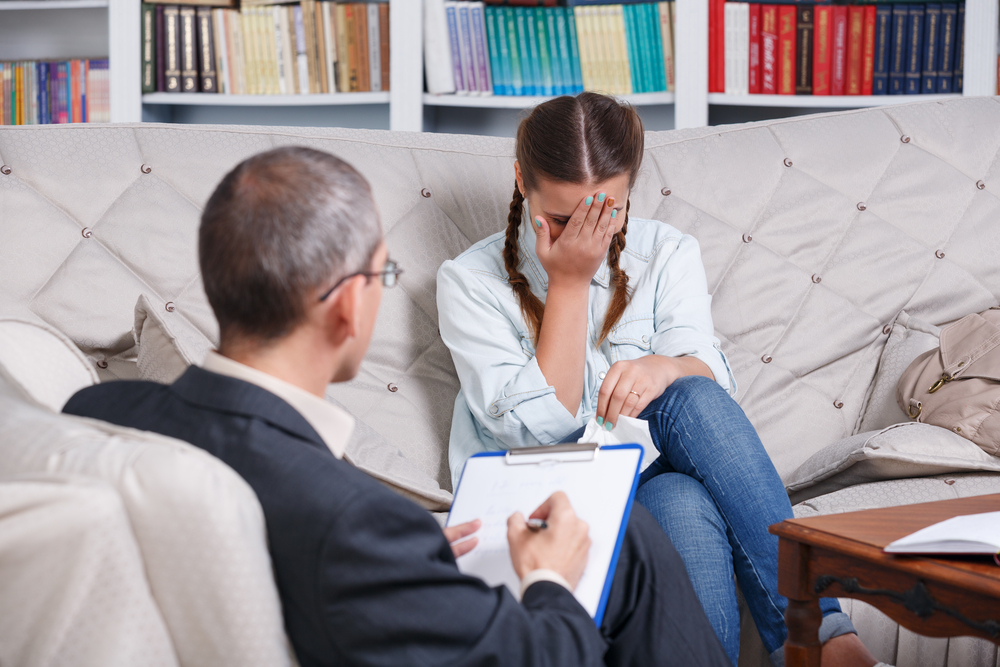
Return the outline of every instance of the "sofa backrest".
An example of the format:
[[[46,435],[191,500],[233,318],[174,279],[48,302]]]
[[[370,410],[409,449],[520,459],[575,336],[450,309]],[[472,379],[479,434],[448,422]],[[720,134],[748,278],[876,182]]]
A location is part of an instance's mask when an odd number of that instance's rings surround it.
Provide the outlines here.
[[[823,446],[853,432],[889,326],[901,309],[937,325],[996,304],[1000,295],[1000,200],[1000,103],[994,98],[964,98],[740,125],[646,134],[646,160],[632,198],[632,215],[666,221],[700,240],[717,329],[740,386],[738,399],[759,432],[780,473],[787,474]],[[512,191],[513,142],[509,139],[357,130],[144,124],[111,126],[55,126],[0,129],[0,160],[11,172],[0,174],[0,280],[0,313],[16,314],[25,308],[67,334],[97,360],[129,349],[134,307],[139,294],[212,340],[217,332],[200,284],[195,253],[199,211],[218,180],[242,158],[277,145],[302,144],[329,151],[353,163],[373,184],[390,251],[406,270],[399,289],[387,291],[367,362],[357,380],[331,389],[331,396],[359,416],[361,434],[394,442],[413,463],[450,489],[446,450],[457,379],[436,327],[435,272],[441,262],[503,227]]]

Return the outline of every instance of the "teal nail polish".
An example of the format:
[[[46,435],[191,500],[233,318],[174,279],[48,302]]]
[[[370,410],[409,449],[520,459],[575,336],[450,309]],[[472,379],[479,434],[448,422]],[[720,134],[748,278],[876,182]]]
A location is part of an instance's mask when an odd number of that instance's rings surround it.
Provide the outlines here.
[[[539,218],[535,216],[534,220],[538,228],[541,228],[542,224]]]
[[[600,203],[605,201],[606,195],[605,193],[600,193],[597,197],[597,201]]]
[[[588,196],[585,201],[585,205],[590,206],[593,202],[593,196]]]
[[[599,416],[597,416],[596,419],[597,424],[599,425],[603,425],[604,421],[603,417]]]
[[[613,424],[609,421],[604,424],[606,430],[610,432],[613,428]]]
[[[611,215],[611,217],[612,219],[616,218],[617,214],[617,209],[613,209]]]

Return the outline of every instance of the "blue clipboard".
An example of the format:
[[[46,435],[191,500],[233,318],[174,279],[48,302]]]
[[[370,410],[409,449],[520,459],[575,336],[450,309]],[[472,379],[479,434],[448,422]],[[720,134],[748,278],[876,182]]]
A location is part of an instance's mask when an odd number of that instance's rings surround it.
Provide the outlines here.
[[[461,571],[483,579],[492,586],[505,584],[515,596],[519,597],[519,582],[513,570],[506,541],[506,518],[515,511],[520,511],[526,516],[555,490],[565,490],[578,515],[591,525],[591,559],[575,594],[599,626],[602,621],[637,488],[644,449],[638,444],[606,445],[573,443],[476,454],[468,460],[463,469],[446,525],[452,525],[478,518],[484,523],[478,534],[481,544],[457,561]],[[606,570],[591,570],[592,563],[608,561]]]

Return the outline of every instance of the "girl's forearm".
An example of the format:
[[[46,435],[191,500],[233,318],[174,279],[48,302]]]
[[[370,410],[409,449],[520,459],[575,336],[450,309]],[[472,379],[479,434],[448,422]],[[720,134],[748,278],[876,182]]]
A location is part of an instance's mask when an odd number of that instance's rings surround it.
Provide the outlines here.
[[[582,284],[563,284],[550,282],[536,352],[536,360],[547,382],[554,387],[557,399],[573,416],[577,413],[582,397],[584,385],[589,299],[589,282]]]

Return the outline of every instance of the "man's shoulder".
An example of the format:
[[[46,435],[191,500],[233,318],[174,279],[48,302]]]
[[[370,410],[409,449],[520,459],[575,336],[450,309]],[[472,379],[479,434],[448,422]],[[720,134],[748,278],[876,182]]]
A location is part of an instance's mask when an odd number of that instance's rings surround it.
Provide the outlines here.
[[[169,386],[157,382],[124,380],[103,383],[83,388],[71,397],[63,407],[62,412],[69,414],[100,419],[117,423],[113,415],[132,411],[138,406],[168,400]]]

